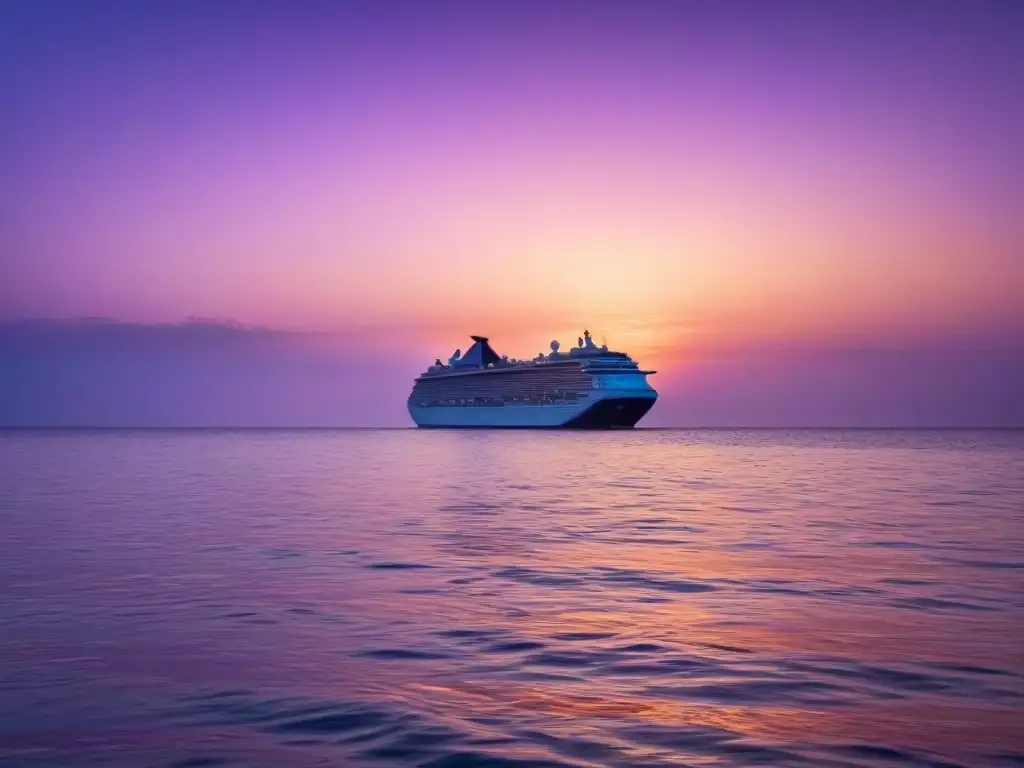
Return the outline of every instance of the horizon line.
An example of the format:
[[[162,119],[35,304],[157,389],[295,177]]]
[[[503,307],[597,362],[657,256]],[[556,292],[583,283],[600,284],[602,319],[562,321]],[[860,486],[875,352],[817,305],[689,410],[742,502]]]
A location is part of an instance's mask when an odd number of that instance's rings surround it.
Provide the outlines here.
[[[1008,426],[979,425],[921,426],[820,426],[715,426],[711,425],[695,426],[638,426],[628,429],[588,430],[580,429],[524,428],[512,430],[498,428],[470,430],[474,432],[503,432],[616,433],[668,431],[680,432],[688,431],[1024,431],[1024,424]],[[414,425],[406,426],[315,426],[193,425],[0,425],[0,432],[37,431],[253,431],[393,431],[460,432],[471,431],[457,428],[424,430]]]

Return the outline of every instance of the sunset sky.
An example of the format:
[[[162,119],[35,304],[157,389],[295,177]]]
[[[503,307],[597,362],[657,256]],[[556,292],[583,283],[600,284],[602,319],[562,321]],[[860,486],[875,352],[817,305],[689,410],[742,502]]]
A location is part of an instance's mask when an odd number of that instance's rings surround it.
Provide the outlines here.
[[[111,318],[165,340],[177,331],[150,327],[201,316],[265,328],[234,333],[262,346],[268,369],[294,377],[280,396],[335,392],[303,411],[204,411],[181,420],[405,424],[404,398],[417,371],[480,332],[511,356],[537,354],[554,337],[571,344],[584,328],[662,371],[653,383],[663,392],[651,423],[688,425],[806,423],[1024,423],[1016,386],[1024,383],[1024,45],[1024,4],[988,2],[370,2],[68,2],[0,0],[0,353],[7,357],[0,421],[165,421],[153,411],[75,410],[75,359],[90,355],[75,322],[25,332],[26,318]],[[48,400],[33,391],[64,364],[67,391]],[[118,367],[96,363],[81,393]],[[353,355],[372,355],[374,370],[349,364]],[[202,358],[188,342],[166,354]],[[202,401],[205,383],[180,382]]]

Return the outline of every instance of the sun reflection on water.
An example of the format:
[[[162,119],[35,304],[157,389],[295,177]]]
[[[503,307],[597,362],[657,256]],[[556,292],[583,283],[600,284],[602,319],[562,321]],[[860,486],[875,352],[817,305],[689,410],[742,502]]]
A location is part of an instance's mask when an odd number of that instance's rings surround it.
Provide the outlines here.
[[[986,761],[993,754],[1024,754],[1015,728],[1024,700],[1024,659],[1019,652],[1024,537],[1014,493],[1024,489],[1020,444],[993,436],[979,449],[925,435],[909,448],[899,436],[640,432],[588,435],[419,433],[411,432],[235,433],[26,438],[5,468],[29,480],[35,495],[0,487],[9,535],[0,561],[3,679],[0,719],[24,730],[18,749],[65,749],[69,738],[27,727],[22,710],[51,711],[92,739],[100,734],[137,756],[154,743],[202,743],[193,730],[221,724],[247,749],[267,744],[266,764],[295,764],[290,737],[319,757],[411,764],[457,755],[515,757],[558,764],[833,764],[864,759]]]

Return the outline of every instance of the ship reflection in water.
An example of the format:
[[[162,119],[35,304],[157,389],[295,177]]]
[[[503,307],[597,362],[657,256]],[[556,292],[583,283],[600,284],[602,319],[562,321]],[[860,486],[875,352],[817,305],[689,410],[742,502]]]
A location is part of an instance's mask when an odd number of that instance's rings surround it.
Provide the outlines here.
[[[451,432],[393,431],[3,433],[0,437],[0,584],[0,761],[7,765],[499,765],[1011,765],[1023,762],[1024,666],[1020,640],[1024,619],[1024,435],[1019,432]]]

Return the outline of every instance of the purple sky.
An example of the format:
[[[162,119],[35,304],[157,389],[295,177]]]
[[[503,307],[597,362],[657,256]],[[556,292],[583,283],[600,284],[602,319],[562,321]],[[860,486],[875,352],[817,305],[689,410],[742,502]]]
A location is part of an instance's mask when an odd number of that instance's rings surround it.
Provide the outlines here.
[[[585,326],[657,368],[662,399],[648,421],[668,425],[1024,424],[1014,392],[1024,388],[1024,98],[1024,4],[985,2],[747,2],[65,2],[0,0],[0,397],[0,423],[407,423],[403,402],[413,374],[480,332],[512,355],[536,354],[552,337],[571,342]],[[234,331],[200,341],[193,327],[166,327],[192,316],[225,318],[278,331]],[[76,318],[113,317],[113,324],[19,325],[22,318]]]

